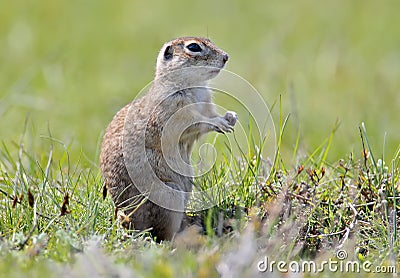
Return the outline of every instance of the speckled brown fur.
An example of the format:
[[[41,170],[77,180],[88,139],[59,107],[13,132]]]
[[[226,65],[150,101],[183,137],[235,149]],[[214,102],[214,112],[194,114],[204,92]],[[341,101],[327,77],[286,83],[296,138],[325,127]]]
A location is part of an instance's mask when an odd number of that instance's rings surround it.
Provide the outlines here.
[[[211,43],[208,39],[193,37],[184,37],[167,42],[162,48],[157,60],[156,73],[154,81],[148,92],[141,98],[135,100],[120,110],[115,116],[105,132],[101,150],[100,163],[105,185],[117,208],[125,213],[129,218],[129,223],[135,230],[142,230],[151,228],[151,233],[159,240],[170,240],[180,230],[188,195],[192,191],[193,178],[189,175],[184,175],[173,170],[167,162],[163,151],[172,149],[178,145],[180,155],[184,161],[190,165],[190,155],[193,144],[198,137],[210,131],[231,132],[236,121],[236,114],[232,112],[227,112],[224,117],[217,114],[213,105],[210,91],[206,88],[208,80],[213,79],[224,66],[228,58],[227,54]],[[136,181],[146,180],[149,171],[153,172],[158,179],[170,188],[177,190],[172,196],[167,195],[157,196],[178,208],[174,210],[167,209],[147,199],[145,195],[133,184],[131,176]],[[185,125],[189,126],[176,141],[170,135],[181,134],[180,128]],[[171,140],[164,140],[164,149],[162,149],[161,137],[166,130]],[[175,115],[176,119],[172,123],[168,121]],[[190,43],[198,46],[188,47]],[[147,162],[151,168],[144,167]]]

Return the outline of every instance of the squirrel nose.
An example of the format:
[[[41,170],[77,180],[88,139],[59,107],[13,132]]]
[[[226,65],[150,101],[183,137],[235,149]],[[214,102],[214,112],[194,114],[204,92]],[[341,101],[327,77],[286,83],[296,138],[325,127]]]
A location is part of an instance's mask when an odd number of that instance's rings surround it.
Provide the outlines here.
[[[223,58],[223,62],[226,63],[227,62],[229,58],[228,54],[224,54],[222,60]]]

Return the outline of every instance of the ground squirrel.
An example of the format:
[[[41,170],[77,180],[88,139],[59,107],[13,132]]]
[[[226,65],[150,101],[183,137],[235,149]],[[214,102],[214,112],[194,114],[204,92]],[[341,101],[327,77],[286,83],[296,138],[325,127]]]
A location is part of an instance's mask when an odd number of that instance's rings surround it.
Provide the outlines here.
[[[116,114],[106,130],[101,148],[100,163],[105,185],[117,208],[125,213],[130,224],[137,230],[148,229],[159,240],[171,240],[180,229],[186,205],[192,189],[193,179],[190,157],[194,142],[203,134],[212,131],[223,133],[232,131],[237,119],[236,113],[227,111],[224,116],[218,115],[212,100],[211,92],[207,87],[209,80],[217,76],[228,60],[228,55],[212,43],[209,39],[196,37],[181,37],[165,43],[158,55],[154,81],[146,94],[123,108]]]

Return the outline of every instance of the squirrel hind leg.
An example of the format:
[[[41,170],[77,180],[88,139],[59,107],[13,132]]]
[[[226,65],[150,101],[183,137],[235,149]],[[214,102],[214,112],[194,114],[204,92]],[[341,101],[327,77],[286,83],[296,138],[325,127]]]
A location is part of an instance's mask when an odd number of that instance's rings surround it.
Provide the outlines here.
[[[185,197],[185,192],[182,191],[179,186],[173,183],[167,182],[166,185],[170,188],[175,190],[169,190],[166,192],[160,193],[164,196],[157,196],[161,198],[162,202],[157,204],[153,204],[153,213],[154,218],[153,229],[151,233],[155,236],[157,241],[164,240],[172,240],[174,236],[178,233],[181,227],[184,215],[185,206],[186,202]],[[168,209],[169,208],[174,208],[174,210]],[[165,204],[165,207],[162,205]]]

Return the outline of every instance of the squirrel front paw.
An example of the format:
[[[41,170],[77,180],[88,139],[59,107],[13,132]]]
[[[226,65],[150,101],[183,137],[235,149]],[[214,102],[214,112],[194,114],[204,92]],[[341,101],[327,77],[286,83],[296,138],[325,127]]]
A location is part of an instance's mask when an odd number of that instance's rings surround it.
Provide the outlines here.
[[[236,113],[232,111],[227,111],[224,117],[227,121],[228,121],[229,125],[234,126],[236,123],[238,119],[237,113]]]
[[[212,130],[213,130],[220,133],[228,133],[233,131],[233,127],[229,124],[228,120],[223,117],[215,117],[213,123],[211,126]]]
[[[223,116],[225,117],[220,116],[215,118],[213,128],[214,130],[220,133],[228,133],[234,131],[233,125],[234,126],[235,125],[238,118],[237,114],[235,112],[229,111]]]

